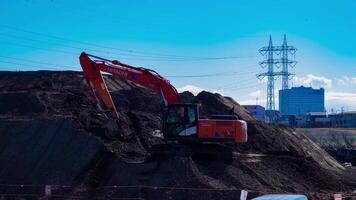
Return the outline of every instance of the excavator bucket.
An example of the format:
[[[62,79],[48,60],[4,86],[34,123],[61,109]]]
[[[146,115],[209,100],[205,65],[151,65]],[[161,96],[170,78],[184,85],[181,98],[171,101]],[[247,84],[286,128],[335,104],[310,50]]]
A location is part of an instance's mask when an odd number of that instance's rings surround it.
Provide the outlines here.
[[[121,135],[120,134],[119,130],[120,130],[119,126],[118,119],[113,118],[109,119],[108,119],[105,125],[106,130],[105,135],[108,138],[112,139],[116,138]]]

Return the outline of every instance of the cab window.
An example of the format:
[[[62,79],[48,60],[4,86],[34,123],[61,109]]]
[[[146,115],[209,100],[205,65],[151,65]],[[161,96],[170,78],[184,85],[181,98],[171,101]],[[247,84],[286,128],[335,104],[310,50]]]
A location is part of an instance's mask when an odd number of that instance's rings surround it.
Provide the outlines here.
[[[188,118],[188,122],[189,126],[195,126],[196,122],[196,112],[194,108],[193,107],[189,107],[187,108]]]
[[[171,107],[169,110],[167,118],[167,122],[170,123],[183,123],[184,121],[184,108],[182,107]]]

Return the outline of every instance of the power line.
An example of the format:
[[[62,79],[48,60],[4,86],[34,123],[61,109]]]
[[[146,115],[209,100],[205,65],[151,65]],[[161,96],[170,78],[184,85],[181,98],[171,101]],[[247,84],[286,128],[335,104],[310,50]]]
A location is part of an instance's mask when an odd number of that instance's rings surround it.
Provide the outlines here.
[[[72,68],[72,66],[62,65],[54,64],[40,61],[36,61],[27,59],[17,58],[5,56],[0,55],[0,57],[10,59],[16,60],[20,60],[22,61],[34,63],[46,65],[56,66],[61,67]]]
[[[52,52],[61,53],[65,54],[78,56],[78,54],[74,52],[67,51],[61,50],[51,49],[39,47],[34,46],[25,44],[21,44],[7,41],[0,41],[0,43],[6,44],[9,45],[22,47],[36,49],[44,51],[48,51]],[[210,60],[214,60],[212,59],[205,59],[199,60],[197,59],[193,60],[175,59],[164,59],[154,58],[150,59],[140,58],[132,58],[121,56],[120,55],[121,59],[133,60],[152,61],[190,61],[197,61]],[[80,49],[81,51],[84,49]],[[222,59],[224,58],[220,58],[218,59]],[[77,47],[76,49],[78,49]]]
[[[28,66],[29,67],[38,69],[43,70],[48,69],[59,70],[63,70],[63,68],[61,68],[50,66],[45,67],[47,68],[37,66],[24,63],[20,63],[16,62],[6,61],[0,60],[1,63],[3,63],[15,65],[22,66],[20,65],[24,66]],[[69,69],[64,69],[67,70],[73,70],[73,68]]]
[[[257,72],[254,70],[252,71],[228,71],[224,72],[207,74],[193,75],[169,75],[164,77],[178,78],[182,78],[199,77],[203,77],[220,76],[229,75],[233,76],[237,74],[237,75],[244,74],[252,73]],[[45,62],[27,59],[12,57],[0,55],[0,57],[15,60],[19,60],[27,62],[35,63],[44,65],[48,65],[60,67],[72,68],[73,66],[64,65],[60,64],[56,64]]]
[[[209,74],[193,75],[168,75],[164,77],[175,78],[198,78],[213,77],[230,76],[234,76],[239,75],[252,73],[250,72],[241,72],[235,71],[231,71],[229,72],[213,73]],[[257,71],[252,71],[252,72],[256,72]]]
[[[24,63],[15,62],[5,61],[0,61],[0,62],[10,64],[17,65],[21,65],[28,66],[33,68],[42,69],[46,69],[48,68],[58,70],[66,69],[70,69],[74,70],[74,67],[66,65],[62,65],[45,62],[32,60],[28,59],[18,58],[13,57],[5,56],[0,55],[0,57],[14,60],[18,60],[26,62],[35,63],[43,65],[47,65],[46,67],[42,67],[28,64]],[[242,72],[225,72],[208,74],[196,75],[188,75],[170,76],[166,76],[164,77],[173,78],[194,78],[205,77],[224,76],[229,76],[247,74],[255,72],[256,71],[246,71]],[[241,83],[241,79],[240,82],[238,83]],[[250,79],[247,80],[250,81]]]
[[[59,40],[72,42],[79,43],[85,45],[101,48],[109,49],[114,50],[121,51],[133,54],[143,54],[141,55],[136,55],[137,56],[149,55],[154,56],[162,56],[160,57],[155,57],[158,58],[162,58],[163,55],[167,58],[172,58],[179,59],[177,58],[183,59],[182,61],[187,61],[185,59],[200,60],[220,60],[231,59],[252,58],[257,56],[232,56],[212,57],[200,57],[181,55],[155,53],[143,51],[138,51],[126,49],[117,48],[101,45],[70,39],[52,35],[31,31],[26,30],[11,26],[0,24],[0,26],[13,30],[21,32],[24,32],[36,35],[40,35],[49,38],[51,38]],[[173,60],[175,61],[179,61],[181,60]],[[135,56],[135,55],[131,55],[131,56]]]
[[[36,49],[49,52],[63,53],[64,54],[77,56],[80,54],[78,53],[68,51],[52,49],[45,48],[33,46],[32,45],[22,44],[6,41],[0,41],[0,43],[7,44],[9,45],[23,47],[27,48]],[[135,60],[158,61],[157,59],[145,59],[135,58]],[[128,59],[134,59],[132,58],[122,57],[121,55],[121,58]],[[158,60],[161,61],[173,61],[171,60]],[[83,50],[82,48],[81,50]]]
[[[37,69],[42,70],[50,69],[55,70],[59,70],[59,71],[64,69],[69,70],[74,70],[74,67],[69,66],[65,65],[61,65],[50,63],[38,61],[27,59],[18,58],[6,56],[1,56],[0,54],[0,57],[5,58],[16,60],[19,60],[27,62],[42,64],[43,65],[48,65],[45,67],[41,67],[24,63],[6,61],[2,61],[0,60],[1,63],[3,63],[21,66],[26,66]],[[251,79],[247,78],[249,79],[239,79],[238,82],[234,82],[223,86],[220,86],[216,89],[228,89],[232,90],[237,89],[243,89],[242,86],[248,87],[252,85],[251,83]],[[244,74],[248,74],[256,72],[257,71],[245,71],[243,72],[227,72],[217,73],[198,75],[190,75],[174,76],[174,78],[183,78],[192,77],[190,78],[197,77],[208,77],[230,75],[231,73],[240,75]],[[8,68],[4,70],[7,70],[12,71],[10,70],[12,69]],[[171,77],[169,76],[164,76],[167,77]],[[236,87],[236,83],[238,84]]]
[[[219,88],[224,88],[229,87],[233,85],[239,84],[247,82],[253,82],[253,78],[252,80],[251,77],[244,77],[243,79],[239,79],[229,83],[228,84],[220,85]],[[253,74],[258,71],[256,70],[252,71],[250,71],[243,73],[238,73],[238,75]]]
[[[255,82],[247,81],[243,81],[237,84],[235,82],[234,84],[230,84],[230,86],[224,87],[218,87],[214,90],[221,90],[234,91],[239,90],[248,89],[253,87],[254,88],[256,87],[256,83]],[[258,88],[258,85],[257,86]]]
[[[205,77],[224,76],[232,76],[246,74],[253,73],[257,71],[236,71],[234,72],[225,72],[217,73],[194,75],[176,75],[166,76],[164,77],[177,78],[186,78]],[[73,68],[73,66],[63,65],[56,64],[45,62],[27,59],[4,56],[0,55],[0,57],[14,60],[18,60],[26,62],[35,63],[43,65],[48,65],[53,66],[52,68],[60,69],[63,68]],[[11,62],[11,64],[17,64],[21,65],[23,63],[19,63]],[[41,68],[38,66],[32,66],[34,67]]]
[[[256,82],[244,82],[246,83],[235,85],[237,84],[232,85],[229,87],[221,87],[217,89],[225,89],[225,90],[227,89],[232,90],[237,89],[246,88],[257,85],[254,83]]]
[[[65,51],[53,49],[49,49],[38,47],[33,46],[29,45],[22,44],[16,43],[5,41],[0,41],[0,43],[16,46],[24,47],[26,48],[30,48],[46,51],[50,51],[60,53],[72,55],[74,55],[78,56],[78,54],[77,53]]]
[[[233,91],[245,89],[250,88],[255,88],[256,84],[252,82],[248,82],[250,83],[238,84],[239,85],[234,84],[236,85],[232,85],[229,87],[220,87],[214,89],[216,90],[220,90]]]
[[[66,45],[54,42],[50,42],[41,40],[37,40],[32,38],[28,38],[19,36],[13,35],[8,34],[0,33],[0,36],[2,36],[24,40],[40,43],[45,43],[47,44],[56,45],[64,47],[78,50],[82,51],[86,51],[97,52],[108,54],[112,54],[120,56],[127,56],[138,57],[157,58],[163,58],[161,59],[170,58],[168,57],[162,57],[152,56],[140,55],[136,55],[125,53],[119,53],[102,50],[92,49],[84,48],[70,45]]]
[[[223,73],[214,73],[210,74],[194,75],[169,75],[164,77],[175,78],[199,78],[210,77],[223,76],[227,76],[232,75],[225,72]]]

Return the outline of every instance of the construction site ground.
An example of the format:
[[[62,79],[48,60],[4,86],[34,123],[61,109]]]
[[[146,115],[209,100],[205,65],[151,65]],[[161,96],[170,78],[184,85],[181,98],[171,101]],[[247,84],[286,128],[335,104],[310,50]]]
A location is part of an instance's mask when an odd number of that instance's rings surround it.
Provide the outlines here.
[[[236,102],[231,98],[203,91],[196,96],[188,92],[180,93],[181,99],[185,102],[202,102],[202,115],[207,116],[211,114],[235,114],[247,121],[249,138],[247,144],[212,144],[194,146],[199,151],[204,151],[207,147],[209,152],[218,155],[231,155],[231,159],[217,156],[194,156],[171,152],[180,151],[180,145],[168,143],[162,137],[160,132],[163,103],[160,96],[136,85],[108,76],[104,76],[119,113],[120,132],[112,133],[106,127],[107,119],[90,100],[88,87],[81,73],[68,71],[63,72],[45,71],[37,72],[0,72],[0,194],[25,193],[44,192],[35,187],[46,185],[53,185],[53,195],[65,199],[76,197],[87,199],[97,197],[104,198],[171,199],[238,199],[241,189],[249,190],[249,198],[257,195],[269,193],[282,193],[305,194],[311,199],[333,199],[333,194],[342,192],[348,199],[356,199],[356,169],[344,167],[309,139],[304,134],[283,126],[269,125],[255,120]],[[169,152],[164,154],[165,147]]]

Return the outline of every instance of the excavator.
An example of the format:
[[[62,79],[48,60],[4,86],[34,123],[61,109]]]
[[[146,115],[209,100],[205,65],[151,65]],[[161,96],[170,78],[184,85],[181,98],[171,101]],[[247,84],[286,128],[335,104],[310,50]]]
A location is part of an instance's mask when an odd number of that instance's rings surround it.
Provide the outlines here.
[[[166,140],[182,142],[187,141],[200,142],[224,142],[243,143],[247,142],[247,125],[245,121],[239,120],[237,116],[233,115],[212,115],[209,119],[199,117],[199,104],[191,103],[181,103],[178,92],[175,87],[170,84],[171,83],[153,70],[141,67],[136,67],[125,64],[117,60],[111,60],[92,55],[82,52],[79,58],[81,66],[83,70],[85,78],[89,86],[93,102],[102,110],[110,113],[115,118],[119,118],[118,114],[103,77],[102,72],[110,74],[118,78],[135,83],[156,93],[162,96],[165,107],[163,115],[163,125],[162,130],[163,136]]]

